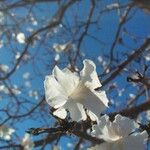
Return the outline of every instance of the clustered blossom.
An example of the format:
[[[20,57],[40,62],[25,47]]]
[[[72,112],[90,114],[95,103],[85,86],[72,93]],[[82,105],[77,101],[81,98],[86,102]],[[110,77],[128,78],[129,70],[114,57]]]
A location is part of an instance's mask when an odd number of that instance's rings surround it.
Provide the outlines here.
[[[46,99],[48,103],[52,108],[53,106],[56,110],[53,114],[63,119],[66,118],[67,114],[67,110],[69,111],[71,119],[75,121],[86,120],[87,116],[86,114],[88,114],[92,120],[96,120],[99,115],[108,105],[108,100],[106,96],[105,91],[96,91],[95,89],[102,86],[97,76],[95,64],[90,60],[84,60],[84,66],[82,70],[79,75],[75,73],[72,73],[69,69],[65,68],[66,69],[60,70],[56,65],[53,70],[52,75],[48,76],[46,76],[44,83],[46,95]],[[85,110],[84,108],[86,108],[86,112]]]
[[[32,150],[34,148],[34,144],[32,140],[31,139],[31,138],[29,134],[25,134],[24,138],[22,140],[21,145],[23,146],[24,150]]]
[[[73,46],[71,45],[73,44],[68,43],[62,44],[54,43],[53,48],[55,51],[55,52],[60,53],[64,51],[66,51]]]
[[[98,123],[92,127],[93,131],[92,131],[91,135],[104,140],[102,144],[92,147],[88,150],[145,150],[145,143],[148,137],[148,135],[146,131],[141,132],[137,132],[139,125],[132,120],[126,117],[120,115],[116,115],[114,121],[110,121],[108,116],[104,115],[100,118],[100,113],[105,110],[108,106],[108,99],[106,95],[105,91],[101,91],[95,90],[102,86],[100,82],[96,71],[96,67],[93,61],[87,59],[83,61],[84,66],[80,73],[81,74],[73,73],[69,69],[65,68],[61,71],[56,65],[52,72],[52,75],[46,76],[44,83],[46,100],[49,105],[55,109],[52,114],[62,119],[66,119],[68,110],[70,117],[73,121],[77,121],[86,120],[88,115],[92,121],[93,120]]]
[[[15,130],[4,125],[1,125],[0,128],[0,138],[4,139],[5,140],[10,140],[11,139],[11,135],[15,132]]]
[[[16,37],[17,40],[20,44],[24,44],[25,42],[25,37],[24,33],[21,32],[17,34]]]
[[[13,85],[13,87],[11,87],[10,91],[5,85],[1,85],[0,83],[0,93],[8,94],[13,93],[14,95],[18,95],[22,93],[21,92],[18,88],[17,85]]]
[[[110,121],[108,116],[106,115],[104,115],[104,116],[100,118],[98,125],[94,125],[92,135],[96,137],[104,140],[105,142],[99,145],[97,145],[94,147],[90,148],[90,150],[144,150],[145,148],[145,142],[144,142],[148,137],[148,135],[146,131],[141,132],[137,132],[135,129],[140,125],[137,124],[132,120],[126,117],[122,117],[121,115],[117,115],[115,116],[115,120],[112,122]]]
[[[58,61],[60,58],[60,53],[65,52],[66,52],[74,46],[70,43],[68,42],[64,44],[62,44],[54,43],[53,46],[53,48],[56,53],[55,57],[55,61]]]

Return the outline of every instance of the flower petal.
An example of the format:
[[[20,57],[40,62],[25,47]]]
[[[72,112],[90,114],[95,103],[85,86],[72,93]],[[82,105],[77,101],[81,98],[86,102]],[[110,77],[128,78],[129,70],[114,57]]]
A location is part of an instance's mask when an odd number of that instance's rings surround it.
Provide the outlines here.
[[[62,119],[65,119],[67,115],[67,113],[65,109],[64,108],[61,108],[57,109],[57,110],[53,112],[53,116],[54,115]]]
[[[66,97],[65,92],[62,88],[58,83],[54,77],[52,76],[46,76],[44,83],[45,91],[45,95],[47,103],[51,106],[55,108],[58,108],[62,106],[66,103],[67,99],[67,95]]]
[[[104,115],[101,117],[100,118],[98,124],[92,126],[92,133],[91,134],[96,137],[99,138],[101,138],[102,134],[103,135],[104,130],[105,130],[107,129],[103,129],[110,124],[109,117],[110,116]],[[105,135],[106,133],[107,132],[104,133]]]
[[[56,65],[55,68],[53,70],[53,74],[56,79],[62,87],[68,96],[70,95],[77,86],[79,82],[79,77],[74,73],[73,73],[67,69],[65,68],[62,72]]]
[[[145,150],[146,146],[145,148],[145,141],[147,140],[148,136],[147,132],[145,131],[141,132],[143,133],[139,133],[135,135],[135,134],[129,136],[123,139],[123,145],[124,149],[122,150]]]
[[[100,113],[106,109],[107,105],[105,105],[103,98],[104,97],[100,97],[101,95],[97,92],[89,90],[91,89],[86,88],[86,92],[82,93],[83,94],[81,98],[80,103],[93,113],[98,116],[100,115]]]
[[[83,61],[84,66],[81,72],[80,73],[81,78],[82,82],[86,84],[86,85],[92,89],[97,89],[95,88],[101,87],[101,84],[99,80],[97,75],[95,63],[94,65],[93,61],[86,59]]]
[[[127,136],[132,132],[134,131],[132,130],[135,130],[134,120],[132,120],[126,117],[124,117],[118,114],[118,115],[115,116],[115,119],[113,123],[117,125],[119,127],[116,128],[118,133],[119,134],[123,136]]]
[[[68,109],[68,110],[70,114],[70,116],[73,121],[77,121],[77,122],[81,120],[86,120],[87,117],[84,109],[82,104],[76,103],[70,101],[68,102],[63,106],[67,109]]]
[[[93,113],[89,110],[87,110],[87,113],[91,120],[93,121],[97,121],[98,123],[98,117]]]
[[[90,150],[117,150],[119,149],[114,149],[112,146],[114,145],[111,143],[107,143],[105,142],[103,143],[90,148],[87,149]]]

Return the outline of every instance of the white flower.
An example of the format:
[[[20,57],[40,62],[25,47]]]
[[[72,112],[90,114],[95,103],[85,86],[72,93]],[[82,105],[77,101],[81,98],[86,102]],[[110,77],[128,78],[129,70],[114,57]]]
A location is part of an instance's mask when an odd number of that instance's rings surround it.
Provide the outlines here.
[[[0,64],[0,72],[3,71],[1,72],[7,73],[9,70],[9,66],[8,66],[4,64]]]
[[[25,80],[29,79],[30,75],[30,73],[29,72],[25,72],[23,75],[23,79],[27,79]]]
[[[4,125],[0,126],[0,138],[1,138],[5,140],[10,140],[11,138],[12,133],[16,132],[15,131],[15,130]]]
[[[21,33],[21,32],[17,34],[16,38],[19,43],[24,44],[25,42],[25,37],[24,33]]]
[[[112,9],[119,8],[119,4],[117,3],[112,3],[114,4],[110,4],[106,6],[106,8],[111,10]]]
[[[17,52],[15,56],[15,58],[16,60],[20,58],[21,54],[20,52]]]
[[[148,52],[148,54],[147,52],[145,56],[144,56],[146,61],[150,61],[150,52]]]
[[[21,92],[18,87],[19,86],[15,85],[11,88],[11,92],[15,95],[17,95],[21,94]]]
[[[0,92],[2,92],[6,94],[8,94],[9,93],[7,88],[3,85],[0,85]]]
[[[66,51],[72,47],[72,44],[70,43],[60,44],[54,43],[53,48],[57,53],[59,53],[63,51]]]
[[[32,97],[33,97],[37,100],[39,97],[38,92],[33,90],[30,90],[29,92],[29,96]]]
[[[21,144],[24,148],[24,150],[32,150],[34,148],[34,144],[32,140],[31,139],[29,134],[25,134],[24,138],[22,140]]]
[[[129,97],[132,99],[136,98],[136,95],[132,93],[129,93]]]
[[[98,56],[98,58],[97,58],[100,64],[101,63],[103,62],[103,57],[102,56]]]
[[[86,120],[87,116],[84,108],[86,108],[88,114],[92,120],[96,120],[99,115],[108,105],[108,100],[105,91],[95,91],[96,88],[101,87],[101,84],[98,78],[96,71],[96,67],[94,63],[90,60],[84,60],[84,67],[80,73],[80,77],[77,73],[72,73],[69,69],[65,68],[66,69],[60,70],[56,65],[53,70],[52,75],[46,76],[44,83],[45,90],[46,100],[50,106],[56,108],[54,109],[58,109],[52,113],[62,119],[66,118],[67,114],[66,108],[69,111],[71,119],[75,121]]]
[[[130,119],[125,117],[123,117],[120,115],[116,115],[115,119],[113,122],[109,121],[109,117],[105,115],[100,120],[99,124],[93,126],[93,131],[92,133],[95,137],[103,139],[105,142],[101,144],[91,148],[90,150],[144,150],[145,148],[145,140],[147,139],[148,135],[146,131],[144,131],[141,133],[133,132],[138,125],[137,123]]]
[[[60,59],[60,55],[57,53],[55,56],[55,61],[58,61]]]
[[[1,92],[5,94],[9,94],[12,93],[10,94],[14,93],[12,94],[17,95],[21,94],[21,92],[15,84],[14,86],[10,88],[10,90],[8,90],[8,88],[4,85],[0,85],[0,92]]]

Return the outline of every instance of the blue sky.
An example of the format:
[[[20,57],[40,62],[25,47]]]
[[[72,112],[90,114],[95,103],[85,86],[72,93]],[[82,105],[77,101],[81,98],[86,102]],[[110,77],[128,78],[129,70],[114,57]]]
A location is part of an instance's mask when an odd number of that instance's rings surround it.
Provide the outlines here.
[[[46,39],[44,33],[40,38],[45,38],[42,47],[39,39],[29,48],[30,59],[26,61],[24,65],[23,65],[14,73],[10,79],[13,86],[15,84],[19,86],[24,85],[25,81],[22,76],[24,73],[29,72],[32,80],[31,82],[32,86],[29,88],[22,89],[22,94],[18,96],[21,99],[26,98],[30,100],[34,104],[24,104],[25,108],[22,108],[20,112],[25,113],[26,109],[30,109],[38,101],[33,97],[28,97],[28,92],[32,90],[38,91],[39,95],[39,99],[43,97],[44,93],[44,89],[43,82],[46,74],[50,74],[54,65],[53,61],[54,59],[55,53],[52,48],[54,43],[64,43],[71,40],[72,36],[73,28],[76,24],[74,17],[75,13],[78,17],[78,22],[86,20],[89,11],[90,5],[89,1],[82,1],[81,4],[74,6],[66,12],[65,16],[63,20],[62,24],[70,26],[71,32],[68,31],[63,27],[58,28],[58,34],[53,33]],[[103,69],[101,65],[98,61],[98,55],[103,57],[109,53],[110,47],[113,41],[118,25],[119,18],[116,9],[115,11],[111,11],[102,15],[98,24],[100,29],[98,32],[96,24],[90,27],[88,32],[102,41],[101,43],[95,42],[91,37],[86,37],[83,42],[81,48],[83,55],[83,59],[88,58],[93,60],[97,65],[97,70],[99,74]],[[126,55],[122,56],[122,52],[131,53],[133,49],[138,47],[149,34],[150,32],[150,16],[144,12],[139,9],[134,8],[129,14],[134,17],[126,23],[123,28],[127,29],[128,32],[134,36],[139,37],[138,42],[134,42],[129,35],[121,33],[120,37],[122,37],[125,45],[117,45],[115,48],[116,54],[123,62],[126,58]],[[34,26],[31,22],[27,21],[23,21],[23,22],[14,33],[16,34],[19,32],[23,32],[27,38],[31,33],[26,29],[30,27],[35,30],[39,28],[38,27],[48,23],[50,19],[57,10],[57,5],[51,5],[41,4],[34,8],[33,13],[34,18],[38,18],[39,22],[38,26]],[[31,127],[43,127],[41,126],[50,127],[55,121],[47,114],[43,113],[43,117],[42,119],[39,113],[37,110],[36,118],[32,119],[28,118],[21,120],[15,124],[16,134],[22,137],[27,129]],[[2,39],[3,39],[5,43],[3,47],[0,50],[0,64],[7,64],[10,68],[14,66],[16,52],[21,52],[24,48],[25,44],[18,44],[12,35],[10,39],[11,41],[9,45],[7,44],[8,40],[4,35]],[[137,90],[133,87],[129,87],[126,91],[121,97],[116,97],[117,90],[107,94],[110,99],[112,99],[116,96],[115,101],[119,101],[120,107],[123,107],[128,97],[128,93],[136,93]],[[14,9],[8,13],[15,13],[18,18],[23,18],[28,16],[28,10],[23,8],[18,9]],[[125,76],[120,76],[111,82],[117,82],[119,89],[124,88],[127,84]],[[65,67],[69,63],[66,61],[67,55],[63,52],[60,56],[60,63],[58,64],[61,68]],[[60,144],[63,150],[68,150],[67,146],[68,140],[71,144],[71,139],[65,137],[61,139]],[[12,97],[5,96],[0,102],[0,108],[4,107],[8,104]],[[6,17],[5,22],[12,24],[13,22],[10,17]],[[94,13],[93,20],[95,20],[99,9],[97,8]],[[82,66],[82,62],[78,61],[77,65],[81,70]],[[0,113],[1,120],[5,119],[5,115]],[[115,1],[111,0],[105,1],[109,4]],[[41,136],[33,137],[33,139],[39,139]],[[76,35],[75,39],[78,38],[80,32]],[[45,108],[48,113],[48,106]],[[142,97],[141,99],[138,103],[142,102]],[[107,4],[104,2],[102,6]],[[36,57],[31,57],[35,55],[36,53]],[[104,60],[107,62],[107,58]],[[137,70],[139,67],[137,64]],[[77,42],[74,43],[76,46]],[[125,73],[126,77],[128,75]],[[13,25],[9,28],[13,27]],[[111,110],[113,110],[113,106]],[[9,83],[8,81],[5,82]],[[13,48],[14,52],[12,50]]]

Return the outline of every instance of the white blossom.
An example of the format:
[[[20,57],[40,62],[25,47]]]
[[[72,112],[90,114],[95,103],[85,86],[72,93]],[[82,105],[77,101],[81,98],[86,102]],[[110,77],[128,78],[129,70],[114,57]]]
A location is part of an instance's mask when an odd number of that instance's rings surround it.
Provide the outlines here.
[[[79,75],[75,73],[72,73],[69,69],[65,68],[66,69],[60,70],[56,65],[53,70],[52,75],[46,76],[44,83],[45,90],[46,100],[50,106],[55,108],[57,110],[52,113],[62,119],[66,118],[67,114],[67,110],[69,111],[71,119],[75,121],[86,120],[87,116],[84,108],[88,109],[87,110],[87,113],[90,117],[92,120],[96,120],[99,115],[108,105],[108,100],[105,91],[96,91],[95,89],[102,86],[98,78],[96,71],[96,67],[94,63],[90,60],[85,59],[87,60],[84,60],[84,66],[82,70]]]
[[[66,51],[73,46],[71,45],[73,44],[68,43],[62,44],[54,43],[53,48],[55,51],[55,52],[59,53],[65,51]]]
[[[149,53],[146,53],[144,57],[146,61],[150,61],[150,51],[147,52]]]
[[[9,66],[4,64],[0,64],[0,72],[2,72],[7,73],[9,70]]]
[[[27,53],[23,55],[22,60],[24,61],[28,61],[26,60],[30,59],[30,55],[31,54]],[[18,60],[20,58],[21,54],[20,52],[17,52],[15,56],[15,59]]]
[[[21,32],[17,34],[16,38],[19,43],[24,44],[25,42],[25,37],[24,33]]]
[[[32,25],[37,26],[38,24],[37,20],[32,16],[31,15],[31,19],[30,17],[32,24]]]
[[[119,8],[119,4],[117,3],[112,3],[114,4],[110,4],[106,6],[106,8],[112,10],[110,9],[114,9]]]
[[[25,80],[29,79],[30,73],[29,72],[25,72],[23,75],[23,79],[27,79]]]
[[[17,95],[21,94],[21,92],[15,84],[14,86],[10,88],[10,90],[4,85],[0,85],[0,92],[4,93],[5,94],[10,94],[14,93],[12,94]]]
[[[14,85],[12,89],[11,87],[11,92],[16,95],[22,94],[21,93],[21,92],[18,87],[17,85]]]
[[[121,89],[117,88],[118,94],[119,97],[123,95],[123,92],[126,90],[123,88]]]
[[[131,93],[129,93],[129,97],[132,99],[133,99],[137,96],[135,94]]]
[[[145,142],[148,136],[147,132],[145,131],[141,132],[134,132],[136,131],[135,127],[136,128],[140,126],[132,120],[126,117],[122,117],[121,115],[117,115],[116,114],[115,119],[113,122],[109,121],[109,117],[105,115],[100,119],[100,122],[96,125],[93,126],[93,130],[92,135],[96,137],[104,140],[105,142],[99,145],[97,145],[94,147],[90,148],[90,150],[144,150],[145,148]]]
[[[0,85],[0,92],[2,92],[8,94],[9,93],[7,88],[3,85]]]
[[[58,61],[60,59],[60,55],[57,53],[55,56],[55,61]]]
[[[21,54],[20,52],[17,52],[15,56],[15,58],[16,60],[20,58]]]
[[[102,56],[98,56],[98,58],[97,58],[100,64],[101,63],[103,62],[103,57]]]
[[[5,140],[10,140],[11,139],[11,135],[15,132],[15,130],[4,125],[1,125],[0,128],[0,138],[4,139]]]
[[[29,96],[32,97],[33,97],[37,100],[39,97],[38,92],[34,90],[30,90],[29,92]]]
[[[21,144],[24,148],[24,150],[32,150],[34,148],[34,144],[32,140],[31,139],[30,135],[29,134],[25,134],[24,138],[22,140]]]

